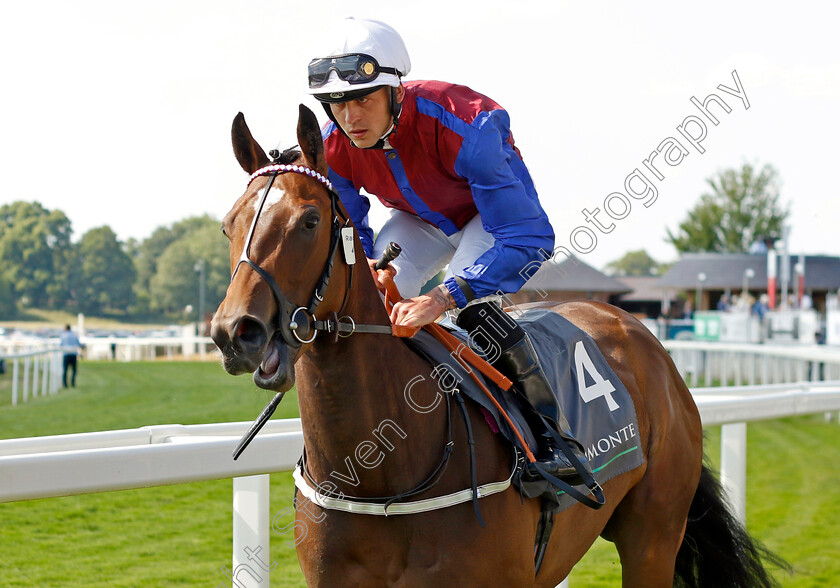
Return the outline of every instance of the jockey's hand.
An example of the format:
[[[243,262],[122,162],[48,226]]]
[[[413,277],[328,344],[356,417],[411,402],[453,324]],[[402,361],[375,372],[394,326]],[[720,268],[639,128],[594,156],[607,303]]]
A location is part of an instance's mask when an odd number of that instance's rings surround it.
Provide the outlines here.
[[[419,327],[434,322],[444,311],[456,308],[456,303],[448,289],[444,285],[440,285],[427,294],[397,302],[393,307],[390,318],[393,324],[406,326]]]
[[[379,272],[381,271],[385,272],[389,275],[392,280],[396,274],[396,270],[393,266],[389,264],[384,270],[376,270],[374,266],[379,261],[368,258],[367,257],[367,261],[372,275],[377,288],[381,290],[385,288],[385,282],[381,280]]]

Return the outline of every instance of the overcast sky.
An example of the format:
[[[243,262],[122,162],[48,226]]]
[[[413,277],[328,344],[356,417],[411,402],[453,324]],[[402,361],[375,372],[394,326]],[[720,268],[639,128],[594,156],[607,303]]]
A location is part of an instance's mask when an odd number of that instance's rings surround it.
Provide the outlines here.
[[[153,0],[137,3],[90,0],[10,3],[0,24],[3,130],[0,151],[0,203],[37,200],[50,209],[62,209],[72,221],[76,239],[93,227],[109,224],[121,240],[147,238],[155,228],[204,212],[221,218],[245,187],[246,176],[233,158],[228,129],[236,112],[243,111],[254,135],[268,149],[293,145],[298,103],[306,103],[326,120],[317,103],[305,94],[306,65],[312,56],[312,38],[328,19],[352,15],[385,20],[403,34],[414,65],[407,79],[438,79],[465,84],[495,99],[510,112],[514,135],[557,233],[557,244],[571,249],[574,234],[585,261],[597,267],[641,247],[662,262],[676,259],[676,251],[665,242],[666,228],[674,229],[706,189],[704,180],[723,169],[748,163],[775,165],[782,180],[782,201],[791,208],[791,252],[840,254],[840,202],[835,174],[840,133],[840,43],[836,42],[840,10],[830,2],[581,3],[545,2],[375,2],[360,0],[352,3],[324,0],[316,3]],[[676,166],[654,160],[660,179],[643,163],[671,137],[688,149]],[[638,168],[657,191],[656,200],[628,198],[625,179]],[[690,115],[705,122],[706,136],[696,149],[676,130]],[[715,127],[690,101],[715,93],[732,111],[710,106],[719,123]],[[604,200],[613,192],[622,192],[632,208],[622,211],[620,197],[609,200],[620,220],[604,216]],[[616,225],[608,234],[585,221],[583,211],[597,208],[602,226]],[[736,90],[735,71],[747,100],[718,89],[719,84]],[[594,246],[580,226],[586,226],[598,240]],[[696,135],[702,129],[691,121],[685,130]]]

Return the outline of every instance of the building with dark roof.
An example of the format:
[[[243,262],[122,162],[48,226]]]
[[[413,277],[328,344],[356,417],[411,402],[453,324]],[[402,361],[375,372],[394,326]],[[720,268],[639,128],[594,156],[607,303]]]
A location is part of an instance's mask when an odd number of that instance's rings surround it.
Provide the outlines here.
[[[616,278],[626,285],[632,291],[612,296],[608,302],[638,317],[657,318],[662,314],[662,307],[666,305],[665,298],[669,298],[667,305],[672,305],[676,295],[675,291],[665,289],[659,286],[660,276],[621,276]]]
[[[542,264],[537,271],[530,274],[530,278],[518,293],[508,295],[509,300],[517,304],[547,300],[562,302],[581,299],[608,302],[612,296],[631,292],[632,288],[623,282],[609,276],[574,257],[570,257],[559,263],[549,260]]]
[[[767,254],[738,254],[686,253],[659,278],[659,287],[674,292],[682,292],[687,299],[693,300],[696,293],[700,293],[700,309],[714,309],[724,295],[741,295],[745,287],[751,296],[756,297],[768,291]],[[804,292],[810,296],[816,309],[820,312],[825,312],[826,294],[836,292],[840,287],[840,257],[809,255],[804,257]],[[789,274],[788,292],[795,294],[797,286],[796,266],[800,257],[792,254],[789,258]],[[777,254],[777,300],[780,300],[782,255]]]

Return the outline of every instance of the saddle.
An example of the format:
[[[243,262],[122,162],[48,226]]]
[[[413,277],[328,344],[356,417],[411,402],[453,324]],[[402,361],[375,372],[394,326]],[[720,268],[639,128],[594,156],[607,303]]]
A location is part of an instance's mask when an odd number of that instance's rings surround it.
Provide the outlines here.
[[[536,447],[536,441],[517,400],[510,391],[511,382],[487,363],[470,344],[468,334],[449,321],[428,325],[422,328],[393,326],[393,334],[404,338],[407,345],[455,382],[459,391],[480,405],[492,430],[503,435],[516,450],[517,468],[513,481],[523,495],[530,498],[542,497],[544,512],[562,510],[578,501],[598,509],[604,502],[601,486],[609,479],[645,463],[639,439],[635,409],[626,388],[615,374],[590,336],[567,319],[550,310],[534,309],[514,318],[526,332],[534,345],[544,370],[569,422],[573,434],[582,443],[595,476],[594,484],[588,484],[598,502],[557,479],[526,482],[520,476],[525,460],[536,461],[528,447]],[[401,297],[389,275],[386,280],[385,303],[388,312]],[[464,358],[474,370],[461,364]]]
[[[582,443],[598,484],[602,485],[611,478],[642,465],[644,460],[639,437],[635,409],[626,388],[611,369],[591,338],[567,319],[551,311],[536,308],[516,318],[533,343],[545,372],[569,422],[572,432]],[[515,394],[480,375],[494,399],[489,398],[463,366],[453,359],[453,354],[430,333],[423,330],[404,341],[410,348],[439,369],[445,369],[451,382],[457,382],[457,389],[480,406],[488,425],[519,450],[518,458],[524,467],[526,457],[520,446],[523,441],[531,447],[537,442]],[[529,498],[543,497],[543,510],[564,510],[577,501],[566,489],[556,488],[547,481],[525,482],[515,475],[513,481],[523,495]],[[467,333],[446,320],[438,324],[466,347],[470,345]]]

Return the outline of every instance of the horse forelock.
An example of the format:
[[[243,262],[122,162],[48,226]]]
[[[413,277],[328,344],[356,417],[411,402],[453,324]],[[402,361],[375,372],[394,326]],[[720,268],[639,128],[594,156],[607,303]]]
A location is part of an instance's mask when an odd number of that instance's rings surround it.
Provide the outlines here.
[[[295,146],[286,149],[282,152],[276,162],[276,163],[281,164],[295,164],[300,160],[302,155],[301,151]]]

